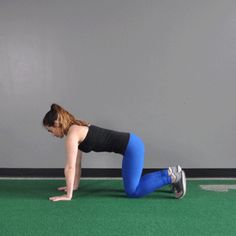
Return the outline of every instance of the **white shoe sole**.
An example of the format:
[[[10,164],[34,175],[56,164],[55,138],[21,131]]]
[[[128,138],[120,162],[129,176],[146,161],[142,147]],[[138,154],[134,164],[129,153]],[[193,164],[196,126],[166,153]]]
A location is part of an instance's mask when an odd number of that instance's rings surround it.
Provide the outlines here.
[[[186,183],[186,178],[185,173],[182,169],[181,176],[181,180],[183,188],[183,192],[182,190],[181,193],[176,193],[176,197],[177,199],[181,199],[185,196],[186,192],[186,186],[187,188]]]
[[[170,191],[174,193],[176,192],[176,190],[174,184],[171,184],[171,190]],[[182,170],[181,166],[179,165],[175,166],[177,167],[177,172],[181,172]],[[170,170],[170,167],[169,168]]]
[[[182,169],[180,165],[177,165],[177,171],[180,172],[182,171]]]

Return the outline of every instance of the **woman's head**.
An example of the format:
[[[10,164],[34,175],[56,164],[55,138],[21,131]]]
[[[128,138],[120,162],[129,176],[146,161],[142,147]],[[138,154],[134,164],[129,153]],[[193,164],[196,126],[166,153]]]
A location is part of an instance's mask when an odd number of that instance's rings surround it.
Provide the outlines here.
[[[63,108],[60,106],[56,104],[52,104],[51,107],[51,108],[46,114],[43,120],[43,126],[50,132],[55,136],[58,137],[62,138],[65,135],[67,135],[69,128],[74,124],[81,126],[89,126],[89,123],[80,120],[76,120],[75,117]]]

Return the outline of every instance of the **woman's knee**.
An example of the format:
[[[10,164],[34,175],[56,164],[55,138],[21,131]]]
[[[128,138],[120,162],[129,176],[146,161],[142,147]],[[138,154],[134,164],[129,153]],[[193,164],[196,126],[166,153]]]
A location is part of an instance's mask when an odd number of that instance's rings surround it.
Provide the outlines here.
[[[140,197],[137,193],[136,188],[125,188],[125,192],[128,198],[139,198]]]

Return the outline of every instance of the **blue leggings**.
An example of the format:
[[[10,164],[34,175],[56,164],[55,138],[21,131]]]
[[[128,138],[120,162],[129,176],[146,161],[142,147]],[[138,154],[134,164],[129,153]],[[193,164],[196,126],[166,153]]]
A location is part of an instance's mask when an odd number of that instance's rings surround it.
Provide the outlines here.
[[[142,197],[159,189],[166,185],[171,184],[171,179],[168,173],[167,169],[160,171],[153,172],[142,176],[141,177],[144,163],[144,154],[145,150],[144,145],[141,139],[131,132],[129,141],[127,147],[125,151],[124,156],[122,163],[122,173],[124,188],[126,193],[128,197],[135,198]]]

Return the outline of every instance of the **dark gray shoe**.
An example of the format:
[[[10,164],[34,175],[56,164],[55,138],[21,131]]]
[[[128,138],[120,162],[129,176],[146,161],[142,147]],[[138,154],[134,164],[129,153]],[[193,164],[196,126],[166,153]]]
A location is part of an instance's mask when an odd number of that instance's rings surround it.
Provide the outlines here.
[[[184,197],[186,193],[186,187],[187,189],[186,183],[186,179],[185,172],[182,170],[180,173],[180,178],[177,179],[176,183],[174,183],[174,192],[177,199],[180,199]]]
[[[182,169],[181,166],[177,165],[178,166],[169,167],[168,170],[171,176],[172,172],[174,174],[178,174],[176,173],[181,172]]]
[[[180,172],[182,171],[182,170],[181,166],[177,165],[178,166],[169,167],[168,170],[171,176],[173,174],[175,175]],[[178,187],[176,183],[172,183],[171,186],[171,192],[175,193],[177,191]]]

